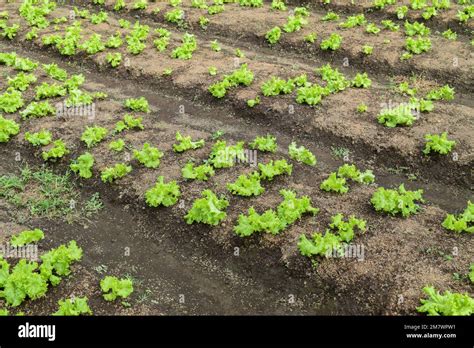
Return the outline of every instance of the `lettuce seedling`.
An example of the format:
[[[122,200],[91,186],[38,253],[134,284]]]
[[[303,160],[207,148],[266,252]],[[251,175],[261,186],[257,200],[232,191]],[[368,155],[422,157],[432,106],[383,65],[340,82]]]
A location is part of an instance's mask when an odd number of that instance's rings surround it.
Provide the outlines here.
[[[469,201],[467,207],[462,214],[456,216],[453,214],[447,214],[447,215],[442,224],[443,227],[447,229],[458,233],[465,232],[470,233],[474,233],[474,204]]]
[[[424,202],[424,199],[422,198],[423,190],[412,191],[406,190],[403,184],[401,184],[398,189],[386,189],[381,187],[372,195],[371,202],[376,211],[382,211],[388,214],[393,215],[401,214],[403,217],[407,217],[418,212],[421,208],[415,201]]]
[[[253,196],[257,196],[261,194],[265,191],[261,184],[260,180],[260,176],[258,172],[254,172],[248,175],[240,175],[237,180],[233,183],[228,183],[227,188],[232,194],[247,197]]]
[[[183,178],[188,179],[195,179],[203,181],[207,181],[209,177],[214,176],[215,172],[212,166],[207,164],[203,164],[198,166],[194,166],[193,162],[189,162],[181,170]]]
[[[0,143],[4,143],[9,141],[11,136],[17,135],[18,134],[20,130],[20,126],[14,120],[10,120],[5,118],[0,114]]]
[[[147,168],[156,168],[160,165],[160,160],[164,154],[157,148],[153,147],[148,143],[144,143],[142,150],[134,150],[133,154],[135,159],[136,159]]]
[[[178,200],[180,196],[180,189],[175,180],[164,184],[164,176],[159,176],[155,186],[147,190],[145,194],[146,202],[149,206],[153,207],[157,207],[160,205],[167,207],[174,205]]]
[[[52,140],[52,135],[50,131],[46,130],[40,130],[42,131],[36,133],[32,133],[26,132],[24,137],[26,141],[30,143],[34,146],[45,146],[50,144]]]
[[[133,281],[129,278],[119,279],[114,276],[107,276],[100,281],[100,286],[103,293],[103,296],[106,301],[113,301],[119,297],[123,299],[129,297],[133,291]]]
[[[317,162],[316,158],[312,152],[307,149],[303,146],[297,147],[296,143],[292,142],[289,146],[288,150],[289,152],[290,157],[295,160],[311,166],[315,166]]]
[[[12,236],[11,240],[10,241],[10,245],[14,247],[20,247],[29,244],[37,242],[43,239],[44,239],[44,232],[40,229],[36,228],[33,230],[25,230],[21,232],[17,235]]]
[[[93,155],[88,152],[86,152],[80,156],[72,163],[71,163],[70,167],[73,172],[78,173],[80,177],[87,179],[92,177],[92,168],[94,164],[94,159]]]
[[[46,161],[50,160],[54,161],[62,157],[70,152],[66,147],[65,143],[60,139],[57,140],[53,142],[53,146],[48,150],[42,152],[42,158]]]
[[[191,209],[190,209],[185,217],[186,222],[189,224],[196,222],[198,222],[214,226],[218,225],[221,221],[225,219],[227,215],[225,211],[229,204],[229,202],[224,198],[219,199],[212,191],[207,189],[201,192],[202,198],[195,200]]]
[[[13,113],[20,109],[24,105],[24,101],[22,97],[22,93],[21,92],[10,87],[7,91],[2,94],[0,94],[0,112],[2,111],[8,113]]]
[[[88,148],[90,148],[96,145],[103,140],[106,136],[108,132],[106,128],[102,127],[96,126],[91,127],[87,126],[85,131],[82,133],[81,140],[85,142]]]
[[[455,141],[448,140],[447,136],[447,132],[445,132],[440,135],[433,135],[429,134],[425,135],[425,142],[426,140],[425,147],[423,152],[426,156],[432,152],[435,152],[444,155],[448,154],[456,143]]]
[[[176,139],[179,143],[177,144],[173,144],[173,150],[176,152],[180,153],[188,150],[201,148],[205,143],[204,139],[201,139],[197,141],[192,141],[192,140],[191,136],[182,136],[180,132],[176,132]]]
[[[118,179],[123,178],[124,176],[132,171],[132,167],[127,165],[123,163],[118,163],[113,167],[106,167],[101,173],[101,180],[106,183],[111,183]]]
[[[134,98],[126,99],[124,103],[125,107],[126,107],[131,110],[137,112],[141,112],[150,113],[150,110],[148,102],[144,97],[139,97],[141,98]]]
[[[51,115],[55,115],[56,113],[56,108],[51,105],[48,101],[43,101],[45,102],[31,102],[25,109],[20,112],[22,119],[34,118],[38,118],[45,117]]]
[[[426,299],[420,299],[421,306],[417,307],[417,311],[421,313],[426,313],[430,316],[437,316],[441,315],[446,316],[469,316],[474,314],[474,299],[470,297],[467,293],[462,294],[460,293],[452,293],[449,291],[445,291],[443,295],[432,286],[425,286],[422,291],[429,297]]]
[[[277,138],[269,134],[266,134],[268,135],[264,137],[262,136],[258,136],[249,144],[250,148],[255,149],[266,152],[272,152],[272,153],[276,152],[277,146],[276,139]]]
[[[272,160],[267,164],[258,163],[258,166],[261,173],[260,175],[261,179],[272,181],[274,177],[285,174],[291,175],[293,167],[292,165],[287,163],[288,162],[284,159],[274,161]]]
[[[88,314],[92,315],[92,312],[88,304],[88,299],[85,295],[84,297],[74,297],[70,299],[60,300],[58,301],[59,309],[51,315],[55,316],[78,316]]]

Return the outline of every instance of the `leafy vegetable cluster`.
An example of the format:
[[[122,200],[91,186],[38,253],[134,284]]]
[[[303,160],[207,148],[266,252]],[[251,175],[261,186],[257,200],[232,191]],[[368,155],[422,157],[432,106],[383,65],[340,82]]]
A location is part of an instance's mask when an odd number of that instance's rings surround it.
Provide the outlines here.
[[[443,295],[432,286],[425,286],[422,291],[429,297],[426,299],[419,299],[422,305],[417,308],[417,312],[426,313],[430,316],[437,316],[441,315],[448,316],[469,316],[474,314],[474,299],[467,294],[453,293],[446,291]]]
[[[100,281],[100,286],[103,293],[103,296],[106,301],[113,301],[119,297],[123,299],[129,297],[133,291],[133,282],[130,278],[120,279],[114,276],[107,276]]]
[[[164,183],[164,176],[159,176],[155,186],[147,190],[145,194],[146,202],[149,206],[156,207],[160,205],[167,207],[175,204],[178,200],[180,196],[180,189],[175,180],[168,183]]]
[[[189,224],[196,222],[198,222],[210,225],[215,226],[219,223],[226,218],[227,214],[225,210],[230,203],[224,198],[219,199],[211,190],[207,189],[201,193],[202,196],[203,197],[195,200],[192,207],[188,212],[185,217],[186,222]]]
[[[470,233],[474,233],[474,203],[468,202],[467,207],[461,215],[456,216],[452,214],[448,214],[442,224],[443,227],[447,229],[458,233],[465,232]]]
[[[372,195],[371,202],[376,211],[382,211],[391,215],[401,214],[403,217],[407,217],[418,212],[420,208],[416,201],[424,202],[423,197],[422,199],[423,190],[412,191],[406,190],[403,184],[401,184],[398,189],[386,189],[381,187]]]
[[[282,189],[280,192],[284,199],[278,206],[276,210],[270,209],[266,211],[262,214],[258,214],[253,207],[250,208],[247,215],[241,214],[239,216],[237,225],[234,228],[235,233],[241,237],[246,237],[258,232],[263,232],[270,233],[275,235],[279,233],[299,219],[306,213],[316,215],[320,210],[311,206],[311,200],[307,195],[300,198],[296,198],[296,193],[290,190]]]

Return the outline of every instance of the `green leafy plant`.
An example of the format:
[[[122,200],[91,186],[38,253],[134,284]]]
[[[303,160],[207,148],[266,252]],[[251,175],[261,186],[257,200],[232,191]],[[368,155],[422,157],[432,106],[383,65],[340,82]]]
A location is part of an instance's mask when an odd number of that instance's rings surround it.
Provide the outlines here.
[[[297,95],[296,99],[297,103],[303,104],[307,104],[313,106],[319,104],[324,96],[327,96],[330,92],[328,88],[316,84],[312,85],[311,84],[304,86],[297,89]]]
[[[368,111],[368,106],[364,103],[362,103],[357,106],[357,112],[360,113],[364,113]]]
[[[91,127],[87,126],[85,131],[82,133],[81,140],[85,142],[88,148],[90,148],[96,145],[103,140],[106,136],[108,132],[106,128],[102,127],[96,126]]]
[[[381,30],[376,24],[372,23],[368,23],[366,27],[366,32],[372,34],[376,34],[380,33]]]
[[[252,108],[255,107],[255,106],[260,104],[261,100],[259,96],[256,96],[256,97],[252,99],[248,99],[247,101],[247,105]]]
[[[441,100],[450,101],[454,99],[455,92],[453,88],[448,85],[445,85],[445,86],[435,89],[432,90],[427,93],[426,98],[430,100]]]
[[[417,35],[422,36],[428,36],[431,32],[429,28],[428,28],[422,23],[417,22],[411,23],[410,24],[407,20],[404,25],[405,29],[405,34],[408,36],[413,36]]]
[[[227,141],[219,140],[213,145],[209,158],[208,163],[213,165],[216,169],[223,168],[229,168],[234,166],[237,160],[244,161],[245,159],[245,154],[243,146],[244,146],[244,142],[239,142],[234,145],[228,146],[226,142]]]
[[[54,161],[60,158],[61,158],[70,152],[66,147],[65,143],[60,139],[57,140],[53,142],[53,146],[48,150],[42,152],[42,158],[46,161],[51,160],[49,161]]]
[[[261,179],[268,180],[273,180],[277,176],[285,174],[291,175],[293,167],[292,165],[287,163],[288,162],[284,159],[274,161],[272,160],[267,164],[259,163],[258,166],[261,173],[260,175]]]
[[[254,76],[253,72],[248,69],[246,64],[242,64],[239,68],[229,75],[225,75],[222,81],[212,84],[208,89],[213,96],[217,98],[223,98],[226,94],[228,89],[242,85],[249,86],[253,82]]]
[[[182,176],[186,179],[195,179],[203,181],[207,181],[209,177],[214,176],[215,172],[212,166],[207,164],[203,164],[198,166],[194,166],[193,162],[188,162],[182,169]]]
[[[118,140],[111,141],[109,144],[109,149],[114,151],[119,152],[123,151],[125,147],[125,143],[123,139],[116,139]]]
[[[269,134],[266,135],[268,136],[258,136],[249,144],[250,148],[255,149],[266,152],[272,152],[272,153],[276,152],[277,146],[276,139],[277,138]]]
[[[13,40],[16,36],[19,29],[20,29],[20,25],[18,24],[13,24],[11,27],[5,26],[3,29],[2,37],[7,39],[9,40]]]
[[[133,115],[129,114],[125,114],[123,120],[118,121],[115,126],[114,132],[119,133],[123,132],[124,130],[137,129],[143,130],[144,128],[143,124],[142,123],[142,117],[134,117]]]
[[[272,10],[286,11],[287,9],[286,5],[284,1],[285,0],[272,0],[271,7]]]
[[[184,18],[184,12],[183,10],[179,8],[174,8],[176,9],[169,10],[169,11],[165,13],[165,17],[166,21],[171,22],[169,23],[181,24]]]
[[[352,81],[352,86],[360,88],[368,88],[371,86],[372,82],[368,76],[368,74],[366,73],[357,73],[353,80]]]
[[[420,299],[421,306],[417,307],[417,311],[421,313],[426,313],[430,316],[437,316],[441,315],[446,316],[469,316],[474,314],[474,299],[470,297],[467,293],[463,294],[459,293],[452,293],[449,291],[445,291],[443,295],[432,286],[425,286],[422,291],[429,297],[426,299]]]
[[[366,184],[372,184],[375,180],[375,176],[371,170],[366,170],[365,172],[361,172],[355,165],[350,165],[346,163],[340,167],[338,169],[337,173],[338,177],[349,179],[356,182]]]
[[[100,281],[100,286],[103,293],[103,296],[106,301],[113,301],[119,297],[123,299],[127,298],[132,294],[133,290],[133,281],[129,278],[119,279],[114,276],[107,276]]]
[[[219,199],[212,191],[207,189],[201,192],[202,198],[195,200],[191,209],[190,209],[185,217],[186,223],[191,224],[197,222],[203,223],[214,226],[218,225],[221,221],[225,219],[227,215],[225,210],[230,203],[224,198]]]
[[[342,38],[339,34],[333,33],[328,37],[330,38],[325,39],[322,41],[320,46],[322,50],[330,50],[334,51],[340,48],[340,47],[342,43]]]
[[[106,167],[101,173],[101,180],[106,183],[108,182],[111,183],[118,179],[123,178],[124,176],[132,171],[132,167],[127,165],[123,163],[118,163],[114,165],[116,166],[110,167]]]
[[[76,245],[76,241],[72,240],[66,245],[61,245],[57,248],[51,250],[41,256],[42,263],[39,268],[41,275],[45,280],[49,280],[53,286],[58,285],[61,279],[60,277],[68,276],[71,272],[70,267],[73,262],[81,260],[83,253],[82,249]]]
[[[284,189],[279,192],[284,198],[275,211],[271,209],[266,211],[261,215],[256,212],[253,207],[249,208],[248,215],[240,214],[239,216],[237,225],[234,228],[235,233],[241,237],[246,237],[258,232],[267,232],[275,235],[279,233],[299,219],[305,214],[317,215],[319,209],[312,207],[310,198],[306,196],[299,198],[296,197],[296,193],[290,190],[284,190]]]
[[[192,141],[192,140],[191,136],[182,136],[180,132],[178,132],[180,131],[176,132],[176,139],[179,143],[177,144],[173,144],[173,150],[176,152],[180,153],[189,150],[193,149],[197,149],[203,146],[205,142],[203,138],[197,141]]]
[[[290,157],[295,160],[311,166],[315,166],[317,162],[316,157],[307,149],[303,146],[297,147],[296,143],[292,142],[289,146],[288,150],[289,152]]]
[[[406,126],[411,126],[415,120],[415,116],[414,116],[412,111],[413,109],[413,105],[408,104],[402,104],[398,106],[393,108],[387,108],[382,110],[378,117],[378,122],[388,127],[393,128],[399,125]]]
[[[50,77],[59,81],[65,81],[67,78],[67,74],[66,70],[59,68],[57,64],[53,63],[49,64],[44,64],[42,65],[43,69]]]
[[[197,42],[194,35],[193,34],[185,33],[182,38],[182,45],[173,50],[171,54],[171,57],[180,59],[187,60],[191,59],[192,57],[193,52],[197,49]]]
[[[18,134],[20,130],[20,126],[14,120],[10,120],[5,118],[1,115],[0,116],[0,143],[4,143],[9,141],[11,136],[17,135]]]
[[[403,5],[404,6],[397,7],[396,11],[398,20],[399,19],[404,19],[406,16],[408,12],[409,8],[407,6]]]
[[[406,190],[403,184],[401,184],[398,189],[386,189],[382,187],[378,188],[371,198],[371,202],[376,211],[382,211],[391,215],[401,214],[403,217],[407,217],[413,214],[416,214],[420,208],[416,201],[424,202],[423,197],[422,199],[423,190],[412,191]]]
[[[43,277],[37,272],[39,263],[27,261],[26,259],[21,259],[10,272],[9,269],[10,265],[0,256],[0,287],[4,289],[0,291],[0,298],[4,299],[7,305],[15,307],[19,306],[26,298],[36,299],[44,296],[47,290],[47,283]]]
[[[283,30],[288,33],[296,32],[297,31],[301,30],[304,26],[308,24],[308,21],[303,16],[294,14],[296,15],[290,15],[287,19],[287,23],[283,26]]]
[[[341,27],[346,29],[364,25],[368,22],[367,21],[365,18],[364,14],[357,14],[359,15],[355,15],[347,17],[346,21],[340,24]]]
[[[58,302],[59,307],[56,312],[51,315],[55,316],[78,316],[88,314],[93,314],[88,304],[88,297],[74,297],[70,299],[60,300]]]
[[[160,160],[164,154],[157,148],[153,147],[148,143],[144,143],[142,149],[143,150],[134,150],[133,154],[135,159],[136,159],[147,168],[156,168],[160,165]]]
[[[25,140],[32,144],[34,146],[45,146],[50,144],[52,140],[52,135],[50,131],[46,130],[41,130],[41,131],[34,133],[25,132]]]
[[[90,22],[93,24],[100,24],[108,21],[108,16],[107,12],[101,11],[100,12],[92,14],[90,17]]]
[[[12,236],[10,243],[12,247],[19,247],[32,243],[37,242],[43,239],[44,239],[44,232],[40,229],[36,228],[33,230],[27,230],[23,231],[17,235]]]
[[[391,20],[382,20],[381,23],[384,28],[394,32],[398,31],[400,27]]]
[[[337,214],[331,217],[330,229],[326,229],[325,234],[322,234],[317,232],[313,234],[311,240],[307,238],[304,234],[300,234],[300,239],[298,243],[298,248],[301,254],[308,257],[320,256],[329,257],[335,253],[342,254],[344,244],[352,241],[355,235],[355,228],[362,232],[366,232],[366,221],[362,219],[359,219],[354,216],[350,216],[348,220],[344,222],[344,218],[343,214]]]
[[[275,44],[276,43],[280,40],[282,31],[281,31],[280,27],[276,26],[275,27],[271,29],[266,33],[265,37],[267,41],[271,44]]]
[[[257,196],[261,194],[265,191],[261,184],[260,180],[260,176],[258,172],[254,172],[248,175],[240,175],[234,183],[227,183],[227,189],[233,194],[242,196],[247,197],[253,196]]]
[[[426,140],[425,147],[423,152],[426,156],[432,152],[434,152],[445,155],[449,153],[455,145],[457,143],[454,141],[448,140],[447,136],[447,132],[445,132],[440,135],[433,135],[429,134],[425,135],[425,142]]]
[[[465,232],[470,233],[474,233],[474,204],[468,201],[467,207],[462,214],[456,216],[453,214],[447,214],[447,215],[442,224],[443,227],[447,229],[458,233]]]
[[[0,111],[2,111],[8,113],[14,113],[24,105],[24,101],[22,97],[22,93],[19,91],[9,88],[7,91],[0,95]]]
[[[108,48],[117,48],[123,45],[123,42],[120,31],[119,33],[118,31],[116,34],[109,37],[105,43],[105,46]]]
[[[92,34],[90,38],[80,45],[80,48],[87,52],[89,54],[95,54],[101,52],[105,49],[105,45],[102,41],[101,36],[100,34]]]
[[[218,40],[215,40],[211,41],[211,49],[216,52],[222,51],[221,50],[221,48],[218,42],[216,41]]]
[[[56,109],[47,101],[43,101],[45,102],[31,102],[25,109],[20,112],[22,119],[34,118],[38,118],[56,114]]]
[[[424,52],[428,52],[431,48],[432,44],[431,45],[431,40],[428,38],[419,37],[416,39],[409,37],[406,40],[405,47],[408,51],[409,52],[415,54],[420,54]]]
[[[29,86],[31,84],[37,81],[36,75],[32,74],[26,74],[23,72],[19,72],[16,76],[12,78],[8,77],[8,86],[16,90],[21,91],[25,91]]]
[[[346,179],[338,177],[336,173],[331,173],[328,178],[321,183],[320,188],[325,191],[330,191],[340,193],[344,193],[348,192],[349,188],[346,184]]]
[[[146,0],[136,0],[132,5],[132,10],[144,10],[146,9],[148,5],[148,1]]]
[[[79,176],[87,179],[92,177],[92,168],[94,164],[94,159],[93,155],[87,152],[77,158],[70,166],[71,170],[76,173],[79,173]]]
[[[108,53],[106,57],[107,62],[114,68],[120,65],[121,61],[122,61],[122,57],[121,53],[117,52],[113,53]]]
[[[46,83],[48,82],[43,82],[43,83],[35,88],[36,92],[36,93],[35,99],[37,100],[62,96],[65,96],[67,92],[66,88],[56,83],[50,84]]]
[[[175,180],[168,183],[164,183],[164,176],[159,176],[155,186],[147,190],[145,194],[146,202],[149,206],[156,207],[160,205],[167,207],[174,205],[178,200],[180,196],[180,189]]]
[[[126,99],[124,103],[125,107],[126,107],[131,110],[137,112],[141,112],[150,113],[150,110],[148,102],[144,97],[139,97],[141,98],[134,98]]]

